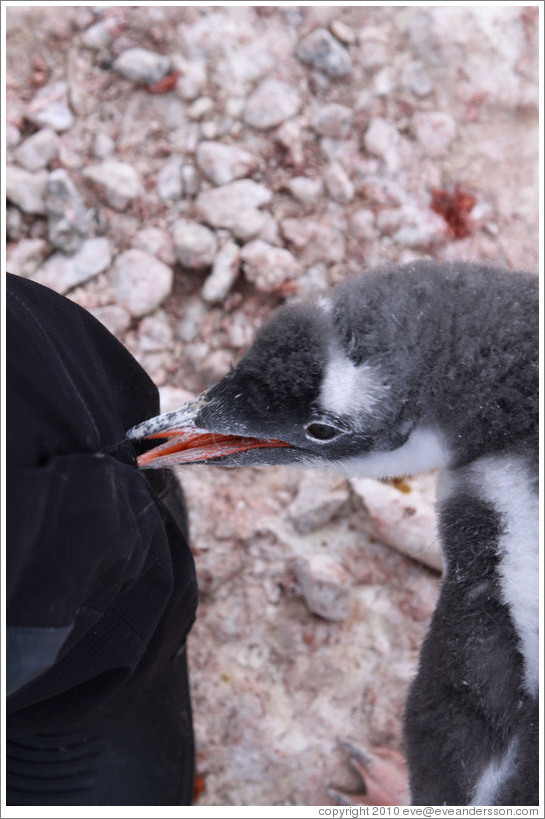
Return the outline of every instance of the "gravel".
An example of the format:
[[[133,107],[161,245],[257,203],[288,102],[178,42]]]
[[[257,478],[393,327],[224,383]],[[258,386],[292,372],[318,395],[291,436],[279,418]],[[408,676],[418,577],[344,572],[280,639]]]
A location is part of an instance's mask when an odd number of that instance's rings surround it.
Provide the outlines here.
[[[6,8],[7,257],[13,272],[43,282],[92,311],[130,349],[159,385],[165,409],[172,409],[210,385],[237,361],[268,316],[283,302],[318,295],[363,268],[430,257],[440,260],[471,259],[538,271],[538,63],[537,8],[513,6],[152,6],[65,6],[60,17],[56,7],[17,5]],[[405,697],[441,581],[433,527],[434,476],[402,486],[336,480],[329,475],[281,468],[235,471],[204,467],[178,470],[188,501],[201,602],[189,646],[201,805],[332,805],[326,786],[354,789],[359,784],[336,740],[340,736],[368,748],[403,749],[401,722]],[[467,235],[457,239],[431,207],[432,191],[458,185],[476,198]],[[329,595],[314,603],[323,579]]]

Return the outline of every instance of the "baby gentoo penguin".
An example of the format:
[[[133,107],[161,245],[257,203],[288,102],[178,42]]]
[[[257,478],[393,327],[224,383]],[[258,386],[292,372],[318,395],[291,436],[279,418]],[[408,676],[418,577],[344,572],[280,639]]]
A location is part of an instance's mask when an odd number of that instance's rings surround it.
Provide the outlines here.
[[[421,653],[418,672],[410,690],[405,715],[405,739],[412,805],[538,805],[538,679],[539,675],[538,500],[538,279],[532,275],[472,264],[420,262],[359,276],[343,283],[316,304],[285,306],[262,328],[248,352],[224,378],[182,409],[141,423],[129,432],[129,438],[168,439],[138,459],[143,469],[196,461],[232,465],[296,464],[332,467],[354,476],[393,477],[440,469],[437,508],[445,567],[439,600]]]

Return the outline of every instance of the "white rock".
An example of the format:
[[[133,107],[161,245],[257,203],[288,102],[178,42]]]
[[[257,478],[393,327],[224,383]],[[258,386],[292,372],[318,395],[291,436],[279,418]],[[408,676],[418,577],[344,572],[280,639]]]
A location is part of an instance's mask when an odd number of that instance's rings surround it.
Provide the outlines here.
[[[197,59],[191,60],[187,60],[180,55],[174,55],[172,58],[173,67],[180,72],[175,89],[176,93],[184,100],[191,101],[201,95],[205,87],[207,78],[206,63]]]
[[[346,106],[335,103],[330,103],[319,108],[316,112],[312,120],[313,126],[318,133],[322,135],[338,139],[342,139],[346,137],[352,125],[353,117],[353,111]]]
[[[70,256],[57,252],[48,258],[36,271],[32,278],[39,283],[47,286],[63,294],[72,288],[83,283],[107,269],[111,262],[111,252],[109,240],[104,237],[86,239],[78,253]]]
[[[181,156],[173,155],[167,161],[160,170],[157,175],[157,189],[159,198],[165,201],[179,201],[183,196],[183,190],[182,171],[183,161]]]
[[[219,251],[215,256],[212,271],[204,283],[202,290],[202,295],[204,300],[209,303],[215,303],[223,301],[231,289],[239,273],[240,255],[240,248],[234,241],[228,241]]]
[[[116,71],[132,81],[145,83],[149,85],[156,83],[167,75],[171,69],[171,62],[169,58],[144,48],[136,47],[127,49],[113,62],[113,67]]]
[[[376,117],[371,120],[364,137],[364,145],[366,150],[371,154],[378,157],[386,162],[390,170],[394,171],[398,169],[400,163],[399,150],[399,133],[395,127],[385,119],[380,117]]]
[[[259,239],[250,242],[243,247],[241,254],[242,265],[245,276],[260,292],[272,292],[285,282],[289,280],[298,278],[303,272],[302,266],[289,251],[282,248],[275,247]]]
[[[340,20],[335,20],[331,22],[330,27],[331,32],[337,40],[348,45],[356,43],[356,34],[352,28]]]
[[[307,177],[299,176],[291,179],[288,183],[288,187],[293,196],[303,202],[308,203],[312,203],[317,201],[323,193],[323,184],[321,179],[312,179]]]
[[[173,239],[165,229],[154,227],[148,227],[138,231],[133,240],[132,246],[146,251],[160,260],[169,266],[173,266],[176,262]]]
[[[355,191],[354,187],[342,165],[338,162],[332,162],[326,170],[324,174],[324,181],[327,189],[332,198],[345,205],[353,200]]]
[[[198,334],[200,323],[206,313],[206,309],[201,298],[191,297],[183,301],[183,316],[178,324],[177,330],[177,334],[180,339],[186,343],[194,342]]]
[[[419,97],[423,98],[430,95],[433,90],[433,87],[429,73],[422,62],[418,61],[414,61],[405,66],[401,75],[401,85],[407,90]]]
[[[358,61],[361,66],[367,70],[375,70],[384,65],[391,57],[391,47],[389,43],[382,42],[381,40],[369,39],[365,39],[361,44],[358,56]]]
[[[115,147],[115,143],[107,134],[101,133],[97,133],[94,140],[93,151],[94,156],[98,159],[105,159],[113,154]]]
[[[6,169],[6,198],[25,213],[40,215],[45,214],[45,195],[48,176],[47,170],[32,172],[10,165]]]
[[[21,132],[19,128],[12,122],[8,122],[5,126],[5,143],[8,150],[15,147],[20,142],[21,138]]]
[[[133,167],[126,163],[113,160],[106,160],[99,164],[90,166],[83,170],[83,176],[99,187],[102,191],[107,203],[116,210],[124,210],[129,201],[141,195],[143,191],[139,176]]]
[[[107,305],[99,307],[93,308],[90,311],[113,335],[120,336],[129,328],[131,320],[130,313],[124,308],[119,305]]]
[[[351,59],[348,51],[330,32],[322,28],[318,28],[301,40],[297,48],[297,57],[302,63],[309,64],[335,78],[345,76],[351,71]]]
[[[450,145],[456,135],[456,121],[450,114],[438,111],[432,112],[422,112],[415,113],[412,119],[412,123],[415,134],[418,140],[422,146],[427,156],[434,158],[438,158],[446,156]]]
[[[340,564],[327,554],[316,554],[297,560],[294,566],[295,574],[306,603],[310,611],[327,620],[338,621],[346,619],[350,612],[350,577]]]
[[[9,206],[6,209],[6,233],[8,241],[18,241],[22,237],[24,232],[23,227],[23,220],[21,212],[17,207]]]
[[[60,168],[51,172],[47,181],[45,202],[48,219],[48,235],[50,243],[57,249],[64,253],[71,254],[77,252],[81,247],[89,232],[86,207],[74,184],[64,169]]]
[[[304,148],[300,122],[296,119],[290,119],[282,124],[275,133],[275,139],[287,150],[290,161],[296,168],[302,166],[304,162]]]
[[[193,197],[198,193],[199,187],[199,175],[194,165],[190,164],[184,164],[181,170],[181,174],[184,193],[186,197]]]
[[[200,96],[187,108],[187,116],[193,120],[199,120],[214,109],[214,101],[211,97],[205,96]]]
[[[148,253],[139,249],[134,248],[120,254],[115,260],[115,267],[113,281],[117,302],[127,309],[132,315],[138,317],[143,316],[157,308],[170,293],[173,281],[173,270]]]
[[[272,200],[272,193],[268,188],[251,180],[242,179],[223,186],[202,192],[196,199],[196,205],[203,218],[214,227],[222,227],[232,231],[237,238],[248,240],[256,236],[264,225],[265,221],[263,214],[259,212],[258,208]]]
[[[88,48],[99,51],[109,47],[111,40],[111,36],[104,21],[99,20],[83,32],[82,37],[83,44]]]
[[[324,261],[335,263],[341,262],[344,258],[345,252],[345,239],[342,231],[327,222],[322,222],[310,217],[284,219],[280,225],[285,238],[301,251],[305,262],[309,264]]]
[[[58,82],[53,84],[44,86],[39,90],[27,107],[26,115],[29,120],[41,128],[49,127],[58,132],[66,131],[74,125],[74,118],[68,103],[68,85],[64,82]]]
[[[173,333],[166,316],[162,310],[155,313],[144,317],[140,323],[138,329],[139,343],[143,352],[154,352],[170,348],[173,342]]]
[[[376,238],[377,234],[375,227],[375,218],[373,212],[368,209],[361,209],[351,213],[349,221],[351,233],[354,234],[357,238],[369,241]]]
[[[428,473],[403,480],[402,490],[393,485],[367,478],[352,478],[350,482],[354,490],[364,503],[368,516],[362,524],[365,531],[382,542],[410,557],[436,570],[441,571],[443,564],[437,529],[437,520],[434,507],[436,477],[434,473]]]
[[[198,270],[212,266],[217,249],[217,239],[215,233],[206,226],[194,221],[182,219],[176,222],[172,229],[176,258],[186,268]]]
[[[27,277],[31,277],[46,257],[49,251],[48,243],[44,240],[39,238],[33,239],[26,239],[21,240],[7,252],[7,271],[16,275]]]
[[[348,485],[346,480],[323,473],[305,472],[300,482],[297,496],[287,509],[287,517],[297,532],[304,534],[317,530],[327,523],[347,505],[350,495]]]
[[[30,171],[36,171],[45,168],[53,158],[57,157],[59,152],[59,142],[55,131],[49,128],[43,128],[28,138],[14,150],[13,155],[18,164]]]
[[[294,87],[273,77],[269,77],[262,82],[248,99],[244,111],[244,120],[251,126],[257,129],[268,129],[278,125],[298,112],[301,102],[299,94]]]
[[[256,169],[258,163],[256,158],[253,154],[238,146],[209,141],[202,141],[199,145],[197,151],[197,162],[203,174],[215,184],[220,186],[246,176]]]

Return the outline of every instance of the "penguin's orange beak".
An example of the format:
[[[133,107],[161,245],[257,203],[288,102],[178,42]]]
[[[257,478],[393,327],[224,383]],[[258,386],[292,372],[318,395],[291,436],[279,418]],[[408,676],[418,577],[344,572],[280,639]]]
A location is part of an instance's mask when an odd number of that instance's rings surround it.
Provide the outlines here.
[[[214,460],[254,449],[284,447],[290,446],[287,442],[273,439],[263,439],[215,433],[193,427],[173,428],[149,434],[142,440],[164,439],[168,440],[138,456],[137,463],[140,468],[158,468],[172,466],[178,464],[196,463]]]

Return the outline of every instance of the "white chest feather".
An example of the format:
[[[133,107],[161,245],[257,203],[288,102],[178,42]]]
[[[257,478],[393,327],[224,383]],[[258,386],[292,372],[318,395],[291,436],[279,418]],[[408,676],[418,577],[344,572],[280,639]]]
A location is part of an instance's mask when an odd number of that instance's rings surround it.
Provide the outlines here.
[[[474,487],[479,496],[491,504],[501,516],[503,528],[499,544],[499,570],[503,601],[508,606],[519,640],[525,666],[525,684],[527,692],[535,696],[538,690],[539,674],[539,531],[538,496],[531,483],[529,474],[523,459],[515,457],[490,456],[479,460],[471,468]]]

